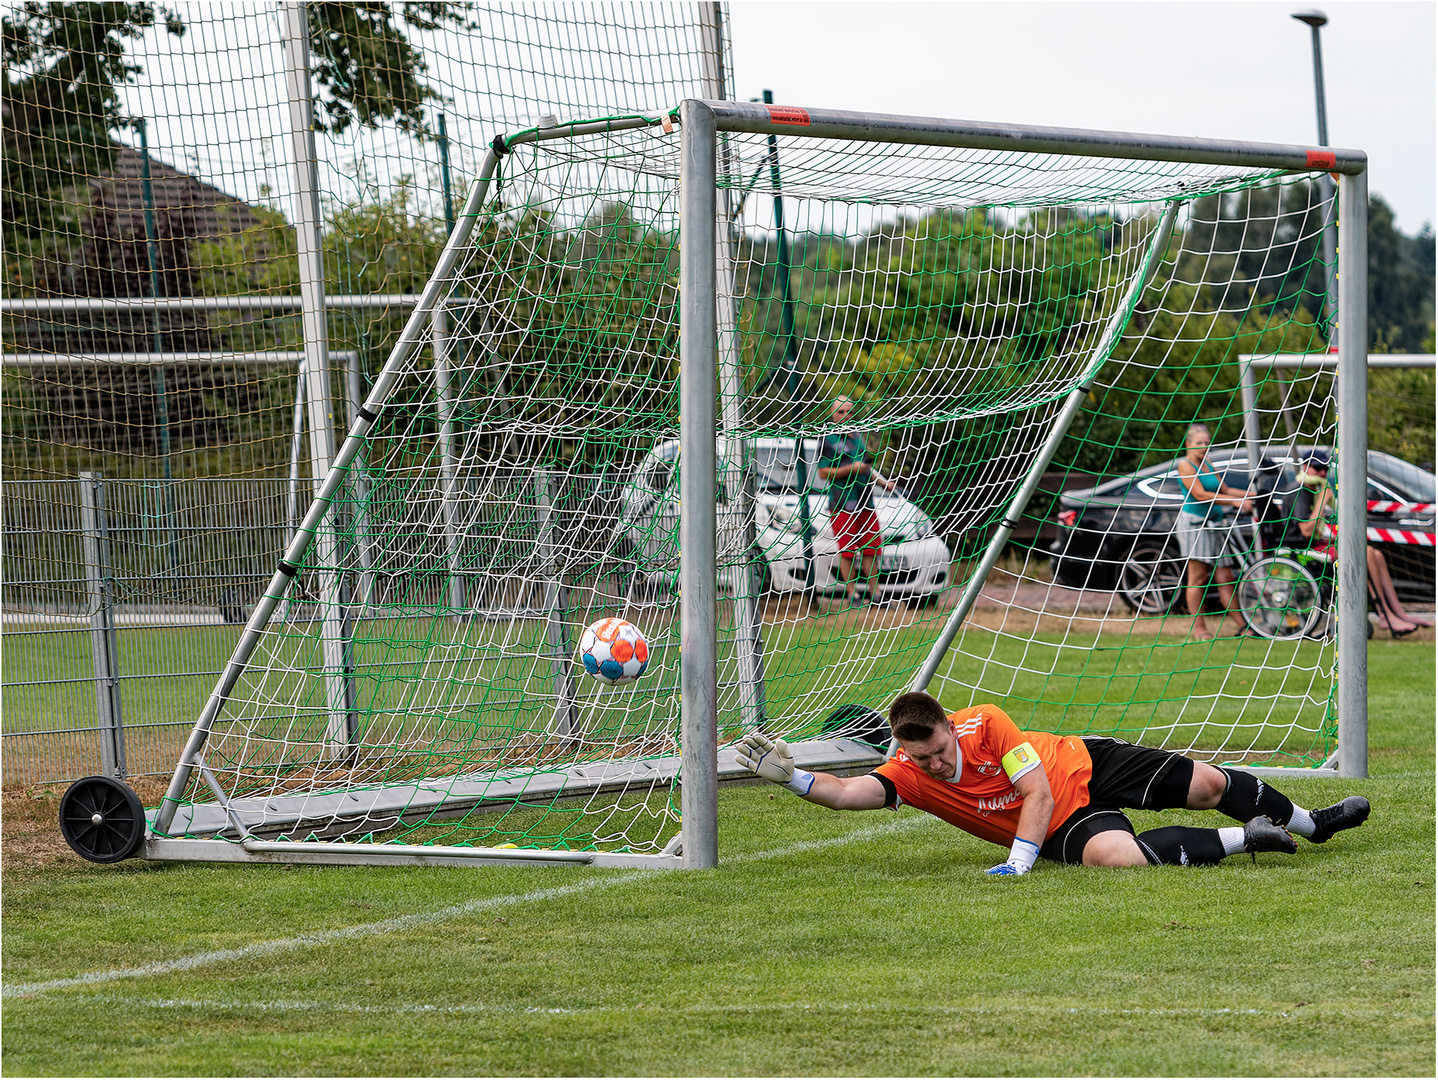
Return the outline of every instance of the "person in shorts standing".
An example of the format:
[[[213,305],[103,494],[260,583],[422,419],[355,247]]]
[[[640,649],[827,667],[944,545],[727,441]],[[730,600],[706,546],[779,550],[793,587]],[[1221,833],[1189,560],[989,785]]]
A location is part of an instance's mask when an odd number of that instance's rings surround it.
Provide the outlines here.
[[[1211,640],[1213,636],[1205,625],[1202,614],[1203,592],[1212,576],[1228,618],[1234,626],[1231,636],[1254,636],[1232,604],[1235,557],[1231,554],[1232,522],[1227,510],[1253,512],[1251,492],[1226,485],[1207,458],[1212,433],[1206,424],[1196,423],[1189,427],[1185,440],[1185,454],[1177,463],[1179,478],[1186,492],[1177,520],[1177,532],[1181,553],[1187,561],[1186,605],[1193,618],[1191,635],[1198,640]]]
[[[882,545],[881,528],[873,506],[872,492],[874,483],[891,492],[896,484],[879,475],[868,462],[865,441],[859,432],[845,431],[827,435],[820,441],[818,471],[820,478],[829,482],[828,509],[839,551],[839,571],[851,606],[868,602],[858,594],[854,562],[859,557],[870,595],[877,590],[877,556]],[[842,395],[833,402],[831,415],[835,425],[846,425],[853,415],[854,403]]]

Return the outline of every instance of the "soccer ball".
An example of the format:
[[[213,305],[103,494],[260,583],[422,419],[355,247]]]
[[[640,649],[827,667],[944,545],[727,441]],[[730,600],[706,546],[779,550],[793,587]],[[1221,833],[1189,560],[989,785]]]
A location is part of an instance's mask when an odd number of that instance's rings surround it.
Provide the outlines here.
[[[609,617],[595,622],[583,632],[580,642],[580,658],[587,672],[606,683],[615,684],[630,682],[638,678],[646,669],[649,657],[647,642],[639,629],[628,621],[617,617]]]

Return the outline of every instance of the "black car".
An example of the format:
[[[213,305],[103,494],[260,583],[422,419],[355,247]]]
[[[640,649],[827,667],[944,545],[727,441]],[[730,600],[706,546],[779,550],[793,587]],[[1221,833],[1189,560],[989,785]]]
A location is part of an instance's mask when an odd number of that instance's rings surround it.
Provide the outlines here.
[[[1157,615],[1171,610],[1181,590],[1185,570],[1174,528],[1184,492],[1174,459],[1088,488],[1061,493],[1057,517],[1060,537],[1050,546],[1055,581],[1069,587],[1117,591],[1126,604],[1138,614]],[[1296,464],[1308,458],[1311,446],[1270,445],[1262,447],[1259,470],[1251,477],[1245,448],[1211,450],[1208,459],[1227,485],[1256,492],[1254,516],[1266,548],[1282,543],[1281,526],[1297,491]],[[1383,452],[1368,452],[1368,501],[1434,504],[1435,475]],[[1401,600],[1432,603],[1435,593],[1435,550],[1432,546],[1379,542]],[[1369,512],[1369,527],[1433,534],[1435,518],[1431,509],[1425,514]],[[1256,523],[1245,516],[1239,522],[1251,541]],[[1338,480],[1336,464],[1329,478]]]

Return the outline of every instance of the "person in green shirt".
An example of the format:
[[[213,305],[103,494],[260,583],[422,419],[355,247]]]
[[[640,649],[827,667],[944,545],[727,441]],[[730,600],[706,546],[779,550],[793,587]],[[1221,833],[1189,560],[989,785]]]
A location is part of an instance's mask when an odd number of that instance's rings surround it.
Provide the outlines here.
[[[828,508],[839,553],[839,571],[851,605],[868,602],[858,596],[854,560],[859,557],[870,595],[877,589],[876,564],[882,541],[880,524],[873,504],[872,491],[875,484],[891,492],[897,485],[878,474],[869,463],[864,438],[856,431],[840,431],[825,436],[820,442],[818,468],[819,477],[829,482]],[[849,398],[840,396],[832,403],[831,416],[836,425],[848,424],[855,405]]]

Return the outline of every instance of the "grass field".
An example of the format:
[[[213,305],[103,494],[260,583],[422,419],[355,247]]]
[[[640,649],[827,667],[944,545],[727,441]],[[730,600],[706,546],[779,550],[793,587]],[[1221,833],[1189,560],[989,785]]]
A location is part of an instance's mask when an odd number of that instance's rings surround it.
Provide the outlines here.
[[[1231,858],[1216,868],[1107,871],[1041,865],[1025,879],[992,881],[981,873],[1002,851],[914,812],[849,815],[819,810],[767,785],[725,788],[720,801],[721,868],[711,872],[636,872],[529,868],[441,869],[238,867],[130,862],[107,868],[83,863],[53,845],[54,798],[7,790],[4,809],[4,1072],[9,1075],[533,1074],[1434,1075],[1434,646],[1380,640],[1370,644],[1371,779],[1291,782],[1285,790],[1310,808],[1358,791],[1376,808],[1366,827],[1290,857]],[[1163,823],[1222,824],[1219,815],[1167,813]],[[1141,829],[1161,816],[1134,814]]]

